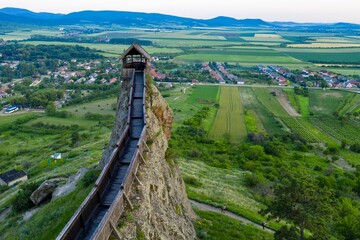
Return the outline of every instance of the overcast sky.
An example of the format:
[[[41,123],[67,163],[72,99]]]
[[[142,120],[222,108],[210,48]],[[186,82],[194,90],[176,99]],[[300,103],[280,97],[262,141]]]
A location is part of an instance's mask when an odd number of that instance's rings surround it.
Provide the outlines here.
[[[84,10],[114,10],[169,14],[179,16],[207,19],[219,16],[230,16],[238,19],[251,18],[260,18],[269,21],[286,21],[309,22],[347,22],[360,23],[360,0],[258,0],[166,0],[63,0],[59,1],[53,0],[0,0],[0,8],[7,7],[12,7],[25,8],[37,12],[44,12],[66,13]]]

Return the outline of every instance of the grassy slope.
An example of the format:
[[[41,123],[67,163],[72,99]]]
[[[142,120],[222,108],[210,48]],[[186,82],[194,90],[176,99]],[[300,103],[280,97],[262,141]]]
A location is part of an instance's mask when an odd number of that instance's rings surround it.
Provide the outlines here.
[[[244,224],[238,221],[218,213],[197,210],[196,212],[200,219],[196,221],[195,226],[196,231],[199,239],[218,240],[269,240],[273,239],[272,234],[259,230],[252,226]]]

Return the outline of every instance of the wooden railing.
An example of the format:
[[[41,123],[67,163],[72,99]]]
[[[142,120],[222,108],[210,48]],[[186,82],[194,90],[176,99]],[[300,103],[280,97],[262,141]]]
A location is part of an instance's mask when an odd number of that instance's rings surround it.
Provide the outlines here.
[[[129,100],[128,108],[127,125],[117,143],[117,146],[110,155],[110,159],[103,169],[96,182],[94,187],[90,193],[64,228],[57,238],[58,240],[67,239],[77,239],[90,219],[93,212],[101,203],[101,200],[108,185],[109,184],[119,159],[119,157],[124,149],[130,137],[130,129],[134,81],[135,71],[133,68],[131,78]],[[134,180],[140,164],[144,160],[142,154],[146,144],[146,116],[145,103],[146,99],[145,94],[146,93],[145,88],[146,83],[144,72],[143,109],[143,118],[144,126],[138,142],[137,147],[126,173],[121,189],[107,211],[101,222],[96,229],[91,239],[100,239],[107,240],[111,234],[125,208],[126,201],[131,205],[128,197],[130,194],[131,187]],[[129,70],[125,73],[129,76]]]

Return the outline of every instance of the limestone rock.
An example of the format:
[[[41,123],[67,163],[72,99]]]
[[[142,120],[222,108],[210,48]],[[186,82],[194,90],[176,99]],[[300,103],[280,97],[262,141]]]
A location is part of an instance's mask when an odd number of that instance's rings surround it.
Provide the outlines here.
[[[46,180],[31,194],[30,199],[35,205],[37,205],[49,197],[53,192],[57,186],[55,182],[50,180]]]
[[[145,154],[148,164],[141,165],[137,174],[142,184],[134,183],[131,191],[130,200],[134,206],[134,210],[128,209],[120,219],[118,229],[121,235],[126,239],[136,239],[141,234],[147,239],[170,240],[168,239],[185,240],[196,239],[196,234],[192,222],[196,220],[196,216],[192,209],[187,197],[183,180],[182,180],[178,166],[170,159],[165,158],[173,117],[171,110],[156,88],[152,86],[150,99],[147,99],[147,124],[148,136],[152,140],[149,146],[151,151]]]
[[[88,170],[89,169],[82,167],[84,168],[80,168],[76,174],[69,177],[64,185],[57,187],[52,194],[52,200],[54,200],[70,193],[76,189],[78,180],[80,180],[85,174]]]

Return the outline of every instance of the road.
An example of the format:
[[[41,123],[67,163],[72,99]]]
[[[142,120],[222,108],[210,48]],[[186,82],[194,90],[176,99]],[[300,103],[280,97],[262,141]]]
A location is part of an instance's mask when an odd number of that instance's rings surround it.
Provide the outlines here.
[[[225,210],[223,214],[240,221],[244,223],[249,224],[263,230],[263,228],[260,224],[253,222],[250,220],[238,215],[226,210]],[[210,211],[220,213],[222,209],[214,207],[210,205],[194,201],[195,200],[189,200],[192,205],[200,209],[201,210]],[[274,234],[275,232],[275,231],[269,228],[265,227],[265,229],[264,230],[270,233]]]

